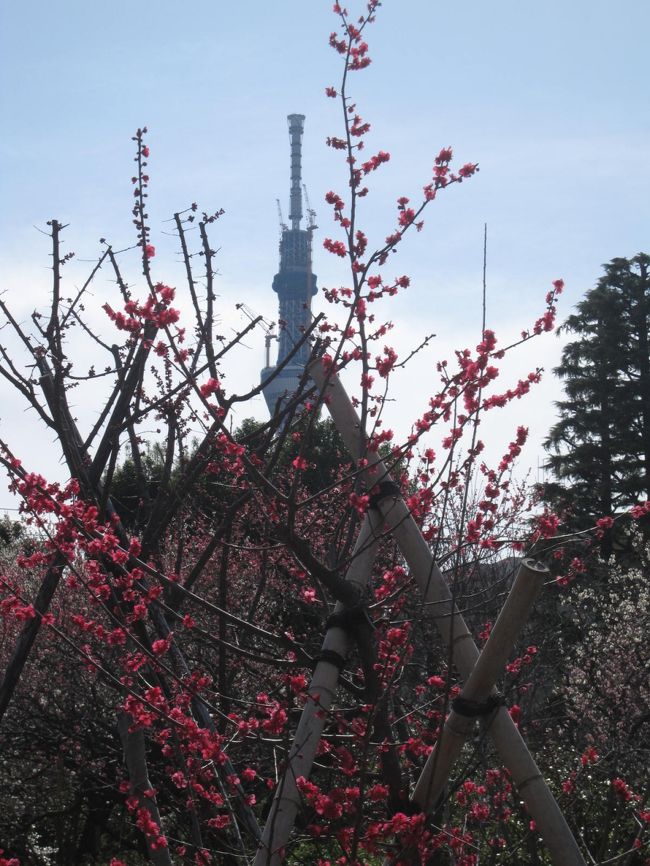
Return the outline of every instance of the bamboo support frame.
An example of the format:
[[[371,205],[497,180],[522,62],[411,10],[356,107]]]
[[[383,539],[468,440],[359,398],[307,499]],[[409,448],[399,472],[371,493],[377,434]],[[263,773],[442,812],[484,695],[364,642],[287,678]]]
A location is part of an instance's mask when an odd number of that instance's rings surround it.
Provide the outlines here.
[[[505,603],[475,666],[461,691],[461,698],[481,703],[491,695],[496,695],[495,684],[502,672],[520,632],[524,625],[545,578],[550,574],[545,566],[528,559],[522,563]],[[476,718],[465,716],[452,709],[434,749],[430,754],[415,787],[412,799],[424,812],[432,812],[446,785],[454,764],[461,752],[463,745],[476,725]]]
[[[467,682],[479,657],[479,651],[463,618],[455,605],[449,588],[408,508],[401,496],[383,498],[378,506],[387,528],[400,548],[421,591],[425,607],[430,611],[442,637],[451,649],[452,661],[463,681]],[[508,712],[503,708],[496,715],[489,729],[489,733],[523,800],[540,833],[555,866],[585,866],[585,861],[560,809]],[[316,359],[309,367],[310,374],[323,394],[324,402],[352,457],[356,460],[364,456],[370,461],[363,473],[366,489],[370,490],[379,483],[391,481],[390,474],[381,459],[373,460],[367,449],[368,439],[357,414],[338,377],[324,368],[321,359]]]
[[[309,776],[326,721],[328,712],[335,698],[339,677],[339,669],[331,661],[321,660],[316,664],[307,693],[308,698],[303,710],[285,768],[278,786],[264,829],[263,835],[254,862],[254,866],[276,866],[283,861],[283,850],[290,836],[296,816],[302,802],[296,783],[297,778]],[[371,510],[365,516],[353,551],[351,563],[346,574],[346,580],[361,589],[365,588],[371,573],[380,536],[378,529],[379,516]],[[352,640],[347,631],[337,626],[332,626],[327,629],[322,646],[322,651],[333,651],[345,658],[351,648]],[[340,602],[335,606],[335,614],[346,610]]]

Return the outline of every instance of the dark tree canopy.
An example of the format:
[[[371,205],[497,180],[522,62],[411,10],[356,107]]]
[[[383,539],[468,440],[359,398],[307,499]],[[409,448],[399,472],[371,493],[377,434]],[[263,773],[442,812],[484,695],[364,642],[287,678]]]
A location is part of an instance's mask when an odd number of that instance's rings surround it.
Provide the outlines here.
[[[577,337],[564,348],[561,365],[554,371],[563,380],[565,397],[557,403],[559,417],[544,445],[549,454],[547,465],[556,480],[545,487],[545,497],[566,511],[567,523],[574,528],[584,528],[599,517],[611,515],[641,499],[650,498],[650,366],[649,353],[650,307],[649,256],[640,254],[631,259],[617,258],[605,266],[605,274],[586,295],[562,327]]]

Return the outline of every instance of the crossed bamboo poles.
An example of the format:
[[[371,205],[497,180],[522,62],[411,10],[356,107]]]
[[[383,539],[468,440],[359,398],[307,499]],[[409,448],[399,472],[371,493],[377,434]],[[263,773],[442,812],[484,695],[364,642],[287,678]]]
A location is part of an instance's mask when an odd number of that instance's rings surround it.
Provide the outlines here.
[[[383,462],[378,457],[363,470],[362,477],[367,491],[379,488],[361,527],[346,579],[362,589],[370,577],[379,538],[384,530],[390,532],[399,547],[422,594],[422,599],[450,650],[452,662],[465,684],[447,719],[435,748],[430,754],[412,795],[413,804],[426,814],[432,811],[441,795],[457,758],[479,715],[486,717],[488,731],[556,866],[586,866],[562,812],[506,708],[497,701],[495,685],[548,571],[545,566],[525,559],[492,632],[481,654],[477,647],[428,546]],[[265,826],[253,866],[277,866],[282,860],[302,800],[295,780],[310,773],[327,714],[334,700],[342,661],[351,648],[351,637],[345,629],[333,623],[327,630],[319,660],[313,674],[306,703]],[[310,373],[351,456],[355,459],[368,454],[366,433],[349,398],[337,376],[324,370],[319,358],[310,364]],[[344,610],[339,603],[336,612]]]

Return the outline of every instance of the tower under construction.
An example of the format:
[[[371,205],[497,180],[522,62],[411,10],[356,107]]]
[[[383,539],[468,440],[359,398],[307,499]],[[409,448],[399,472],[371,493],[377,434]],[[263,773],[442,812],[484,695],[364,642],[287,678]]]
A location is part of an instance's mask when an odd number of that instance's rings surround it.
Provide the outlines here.
[[[273,415],[282,400],[296,392],[310,353],[309,341],[305,341],[286,364],[282,366],[302,337],[311,320],[311,299],[317,292],[316,277],[312,272],[312,236],[314,228],[314,214],[306,200],[307,214],[306,228],[300,228],[303,215],[303,188],[301,178],[301,150],[305,116],[291,113],[288,118],[291,157],[289,226],[283,222],[280,207],[280,258],[279,271],[274,277],[272,286],[279,300],[278,354],[276,366],[271,365],[267,354],[267,365],[261,372],[262,382],[266,381],[278,367],[282,367],[272,381],[265,386],[263,391],[270,414]]]

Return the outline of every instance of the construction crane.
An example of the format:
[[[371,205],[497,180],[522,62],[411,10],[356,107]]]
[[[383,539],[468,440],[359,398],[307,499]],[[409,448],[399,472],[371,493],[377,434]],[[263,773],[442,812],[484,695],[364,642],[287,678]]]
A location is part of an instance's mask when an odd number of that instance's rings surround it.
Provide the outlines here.
[[[288,227],[284,220],[283,215],[281,204],[279,199],[276,199],[277,208],[279,221],[280,233],[280,239],[285,231],[288,231]]]
[[[316,211],[311,207],[306,185],[303,183],[302,187],[304,199],[308,217],[307,228],[309,232],[315,231],[318,227],[315,222],[316,218]]]
[[[243,302],[239,302],[234,306],[239,310],[252,322],[256,321],[265,333],[265,366],[270,367],[270,355],[271,341],[278,340],[278,336],[274,332],[276,323],[256,314],[248,305]]]
[[[312,239],[314,231],[318,228],[315,221],[316,217],[316,211],[311,207],[306,185],[303,182],[302,186],[303,196],[307,213],[307,225],[306,229],[309,237],[308,250],[308,274],[307,291],[305,303],[305,307],[309,312],[309,321],[311,321],[311,282],[312,260]]]

